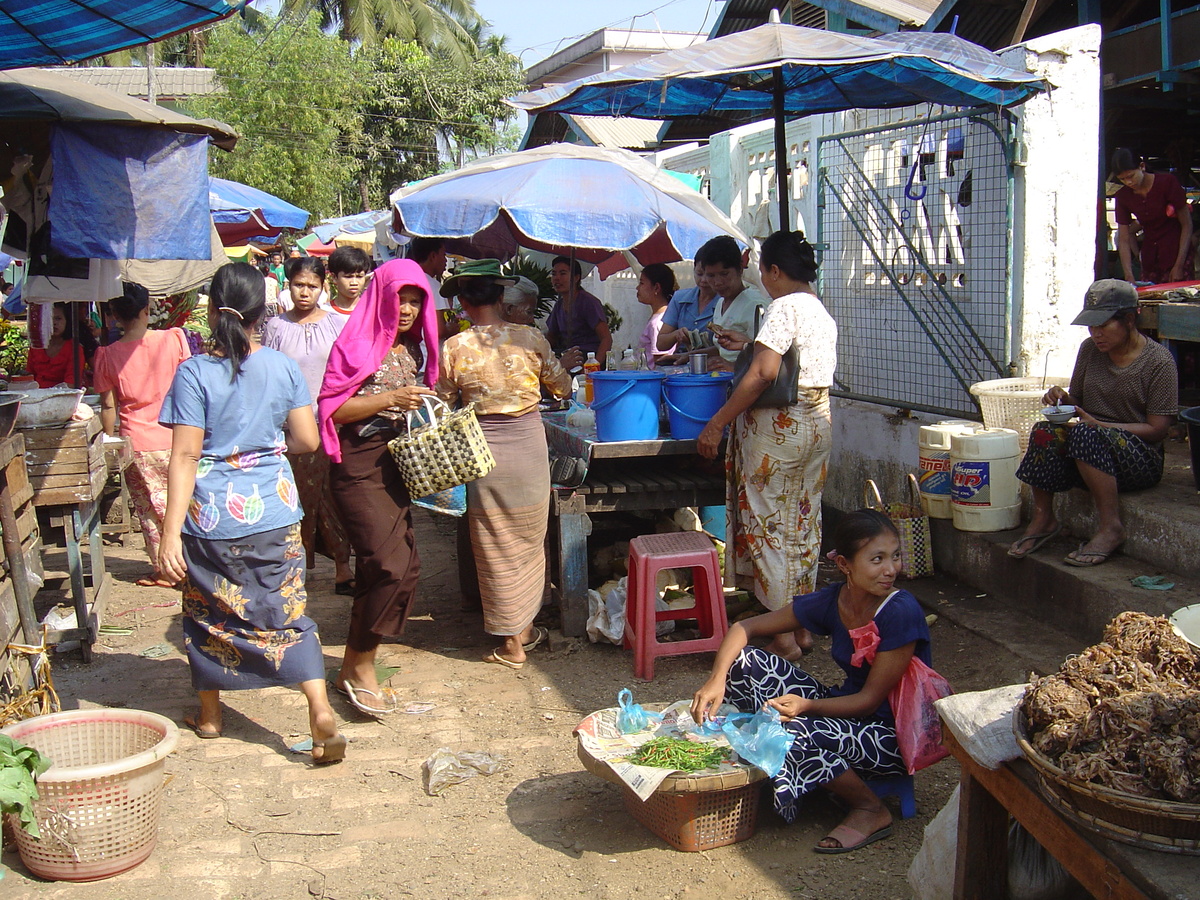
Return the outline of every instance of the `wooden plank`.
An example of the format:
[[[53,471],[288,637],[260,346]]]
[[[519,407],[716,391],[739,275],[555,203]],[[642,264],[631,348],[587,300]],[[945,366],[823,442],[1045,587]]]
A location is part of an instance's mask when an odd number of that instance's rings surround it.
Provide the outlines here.
[[[90,485],[92,479],[90,470],[86,468],[78,472],[65,472],[61,474],[54,474],[36,475],[30,478],[36,495],[47,489],[71,487],[85,487]]]
[[[5,475],[9,490],[13,493],[14,505],[20,505],[16,498],[28,485],[28,476],[23,455],[16,457],[5,466]]]
[[[25,439],[25,450],[63,447],[85,447],[90,444],[93,437],[100,432],[102,427],[98,416],[83,422],[75,422],[64,425],[20,430]]]
[[[26,465],[30,467],[41,466],[51,466],[57,464],[87,464],[90,450],[84,446],[74,447],[56,447],[33,449],[26,451],[25,456]]]
[[[943,741],[960,764],[964,788],[962,803],[971,805],[960,807],[960,815],[955,893],[956,900],[970,900],[1006,896],[1005,891],[995,895],[993,886],[1006,870],[1007,844],[1007,827],[994,824],[995,808],[981,794],[989,794],[1002,813],[1010,814],[1094,896],[1117,900],[1168,900],[1168,893],[1157,889],[1145,894],[1107,859],[1106,853],[1048,806],[1032,783],[1018,777],[1011,764],[990,771],[976,763],[957,742],[949,729],[943,728]],[[978,794],[973,785],[969,801],[965,791],[968,780],[978,785]],[[982,818],[979,823],[970,820],[978,813]],[[1150,857],[1167,857],[1171,855],[1149,853]],[[1151,876],[1151,885],[1158,880]]]
[[[557,518],[557,542],[559,569],[558,581],[562,631],[566,637],[578,637],[585,634],[588,609],[587,589],[588,581],[587,536],[590,532],[590,523],[585,515],[565,515]]]
[[[14,458],[19,458],[23,452],[23,440],[19,434],[10,437],[0,442],[0,467],[8,466]]]
[[[15,640],[23,643],[23,637],[19,636],[20,622],[14,589],[11,579],[5,578],[0,584],[0,648]]]
[[[1162,338],[1193,342],[1200,342],[1200,304],[1189,303],[1185,304],[1165,303],[1158,307],[1158,336]]]
[[[23,508],[19,508],[16,514],[18,539],[23,542],[33,534],[37,525],[36,509],[30,504],[26,504]]]

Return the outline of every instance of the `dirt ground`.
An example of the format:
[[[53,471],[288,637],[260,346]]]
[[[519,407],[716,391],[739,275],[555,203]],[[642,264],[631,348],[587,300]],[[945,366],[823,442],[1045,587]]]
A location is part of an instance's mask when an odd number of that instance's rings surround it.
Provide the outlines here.
[[[403,642],[383,646],[379,661],[398,670],[389,682],[405,700],[433,705],[426,712],[396,714],[382,722],[360,716],[336,693],[332,703],[351,742],[346,763],[317,770],[287,748],[305,737],[304,700],[297,690],[281,688],[225,694],[225,737],[203,742],[182,726],[177,752],[167,762],[168,781],[157,848],[144,864],[113,879],[82,885],[44,882],[27,874],[12,846],[0,857],[0,896],[11,899],[60,897],[135,900],[175,897],[365,900],[399,897],[559,898],[573,894],[593,897],[902,898],[912,896],[904,877],[929,821],[944,804],[958,777],[951,759],[917,774],[918,816],[899,823],[892,838],[846,856],[817,856],[811,848],[842,816],[830,800],[818,799],[789,827],[764,802],[753,839],[698,854],[678,853],[630,818],[617,788],[582,770],[571,730],[585,714],[614,704],[618,689],[629,685],[640,702],[664,703],[690,696],[707,672],[710,656],[662,658],[653,683],[634,682],[630,652],[554,635],[549,650],[539,648],[521,673],[480,661],[496,643],[483,632],[480,614],[463,610],[457,586],[453,522],[418,511],[418,544],[424,561],[420,596]],[[64,707],[125,706],[155,711],[178,722],[194,704],[182,642],[177,593],[132,584],[147,569],[139,538],[127,535],[125,547],[109,547],[106,557],[117,582],[106,622],[133,630],[131,636],[104,636],[89,666],[75,653],[57,655],[53,675]],[[933,626],[935,663],[960,692],[1023,680],[1022,663],[994,643],[942,619]],[[506,766],[430,797],[422,790],[421,762],[441,746],[498,754]],[[349,598],[334,595],[332,565],[322,560],[309,576],[309,612],[320,625],[329,669],[338,663],[344,640]],[[826,653],[816,652],[810,671],[829,681],[839,676]],[[542,618],[556,627],[557,611],[547,607]]]

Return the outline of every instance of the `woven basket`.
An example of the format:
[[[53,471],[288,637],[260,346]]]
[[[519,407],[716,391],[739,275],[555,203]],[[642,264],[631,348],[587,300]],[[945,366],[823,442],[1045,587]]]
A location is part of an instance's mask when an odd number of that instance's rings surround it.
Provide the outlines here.
[[[1066,386],[1071,379],[1060,377],[1023,377],[988,380],[971,385],[969,389],[971,394],[978,398],[985,426],[989,428],[1007,428],[1018,432],[1021,452],[1026,451],[1031,428],[1042,419],[1043,398],[1050,385]]]
[[[1025,757],[1037,773],[1041,792],[1051,807],[1068,819],[1109,839],[1147,849],[1190,855],[1200,855],[1200,804],[1146,798],[1073,778],[1036,750],[1028,741],[1028,726],[1019,704],[1014,713],[1014,732]]]
[[[388,442],[388,448],[401,473],[411,497],[426,497],[478,479],[488,474],[496,465],[472,404],[453,412],[441,400],[426,397],[425,401],[427,424],[414,427],[409,413],[409,431]]]
[[[631,815],[646,828],[676,849],[687,852],[702,851],[746,840],[754,835],[764,773],[755,767],[739,766],[730,772],[696,775],[669,775],[645,802],[606,764],[595,759],[580,742],[577,749],[580,760],[588,771],[621,787],[624,804]]]

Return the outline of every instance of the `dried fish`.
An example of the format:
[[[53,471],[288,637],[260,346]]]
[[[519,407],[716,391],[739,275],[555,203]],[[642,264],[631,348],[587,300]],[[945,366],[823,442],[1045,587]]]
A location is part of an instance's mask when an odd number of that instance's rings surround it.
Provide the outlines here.
[[[1073,777],[1144,797],[1200,803],[1200,755],[1195,749],[1200,742],[1200,663],[1192,647],[1174,632],[1167,619],[1127,611],[1114,618],[1104,630],[1103,641],[1066,660],[1057,674],[1034,680],[1022,701],[1033,747]]]

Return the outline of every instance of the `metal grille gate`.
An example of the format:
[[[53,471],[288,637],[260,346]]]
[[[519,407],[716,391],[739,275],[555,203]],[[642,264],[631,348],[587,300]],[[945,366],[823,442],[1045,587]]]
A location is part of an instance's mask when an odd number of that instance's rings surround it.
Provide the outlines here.
[[[937,413],[978,416],[977,406],[967,389],[974,382],[1007,375],[1011,321],[1012,188],[1009,120],[994,112],[966,111],[872,129],[825,136],[817,140],[818,204],[818,239],[822,246],[821,294],[840,331],[834,395]]]

